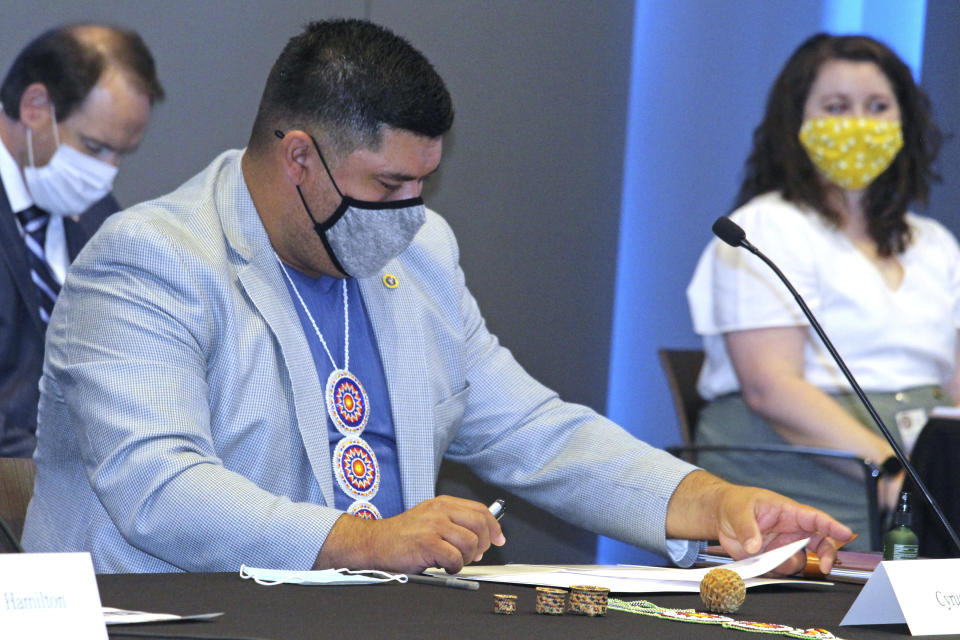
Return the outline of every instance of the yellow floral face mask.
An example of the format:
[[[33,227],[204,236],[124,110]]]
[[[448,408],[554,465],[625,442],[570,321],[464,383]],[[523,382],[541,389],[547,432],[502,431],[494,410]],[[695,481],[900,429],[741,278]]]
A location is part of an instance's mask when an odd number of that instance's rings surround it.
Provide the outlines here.
[[[901,126],[899,122],[870,118],[828,116],[810,119],[804,122],[799,133],[799,138],[814,165],[831,182],[845,189],[858,190],[865,188],[878,176],[887,169],[903,145]]]

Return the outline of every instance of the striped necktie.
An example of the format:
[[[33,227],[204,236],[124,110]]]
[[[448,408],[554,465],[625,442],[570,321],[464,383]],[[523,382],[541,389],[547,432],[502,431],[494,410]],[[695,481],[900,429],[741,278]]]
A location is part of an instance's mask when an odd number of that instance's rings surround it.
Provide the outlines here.
[[[50,215],[35,206],[31,207],[16,214],[25,232],[24,237],[27,249],[31,278],[38,291],[39,297],[39,312],[44,325],[48,323],[60,288],[45,257],[44,248],[45,237]]]

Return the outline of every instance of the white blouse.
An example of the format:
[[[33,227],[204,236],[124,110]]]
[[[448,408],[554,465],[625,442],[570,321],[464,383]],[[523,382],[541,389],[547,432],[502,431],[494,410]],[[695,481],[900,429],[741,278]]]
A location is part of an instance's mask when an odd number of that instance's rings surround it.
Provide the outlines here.
[[[960,249],[954,236],[935,220],[907,213],[912,233],[911,245],[898,259],[903,268],[903,280],[896,290],[890,289],[873,263],[840,231],[828,225],[813,210],[802,208],[771,192],[754,198],[729,216],[745,230],[747,239],[779,266],[806,302],[865,391],[886,392],[946,382],[953,376],[957,330],[960,325]],[[739,383],[724,344],[723,334],[737,330],[810,325],[788,290],[761,260],[743,248],[734,248],[714,238],[702,254],[687,292],[695,332],[703,336],[706,360],[697,385],[702,397],[710,399],[739,390]],[[804,374],[807,381],[828,392],[849,391],[850,386],[811,327],[804,348]]]

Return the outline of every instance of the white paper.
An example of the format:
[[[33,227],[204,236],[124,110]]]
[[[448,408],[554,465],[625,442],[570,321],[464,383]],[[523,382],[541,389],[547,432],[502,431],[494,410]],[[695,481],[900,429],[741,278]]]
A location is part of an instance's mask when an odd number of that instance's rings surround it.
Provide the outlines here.
[[[884,568],[884,563],[880,563],[866,583],[857,598],[840,623],[841,626],[848,625],[889,624],[904,623],[905,619],[896,598]]]
[[[906,622],[912,635],[939,635],[960,633],[960,559],[916,560],[886,561],[880,563],[843,619],[840,625],[890,624]]]
[[[73,640],[107,640],[108,636],[101,611],[101,604],[91,559],[88,553],[27,553],[21,554],[0,554],[0,632],[3,638],[69,638]]]
[[[495,582],[568,588],[572,585],[587,584],[609,588],[612,592],[625,593],[675,592],[698,592],[701,579],[712,567],[685,569],[663,567],[588,565],[574,566],[548,565],[467,566],[458,574],[458,578]],[[806,585],[827,585],[831,583],[802,580],[757,577],[774,569],[806,545],[808,540],[804,539],[747,559],[727,564],[723,567],[733,570],[741,576],[748,588],[758,585],[801,582]]]

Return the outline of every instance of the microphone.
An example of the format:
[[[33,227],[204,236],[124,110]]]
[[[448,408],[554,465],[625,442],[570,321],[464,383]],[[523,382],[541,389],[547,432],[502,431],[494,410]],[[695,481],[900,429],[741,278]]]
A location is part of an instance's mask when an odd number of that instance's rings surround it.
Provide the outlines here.
[[[957,549],[960,551],[960,539],[944,514],[886,426],[805,302],[786,277],[772,261],[746,239],[746,234],[742,228],[726,216],[722,216],[714,222],[712,229],[715,235],[728,244],[735,247],[743,247],[761,259],[780,279],[792,295],[862,403],[892,448],[895,455],[913,482],[921,491],[926,501],[933,510]]]
[[[714,223],[712,227],[713,233],[726,243],[732,246],[737,247],[743,244],[751,246],[746,240],[746,234],[742,228],[726,216],[720,216]]]

